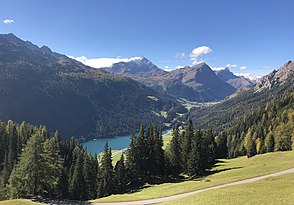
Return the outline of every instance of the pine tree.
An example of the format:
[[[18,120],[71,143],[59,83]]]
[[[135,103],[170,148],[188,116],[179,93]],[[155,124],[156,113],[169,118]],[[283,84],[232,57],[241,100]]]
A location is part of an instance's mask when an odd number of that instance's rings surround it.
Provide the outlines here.
[[[224,131],[220,133],[216,138],[216,144],[217,148],[216,153],[216,158],[227,158],[228,156],[227,138],[227,133]]]
[[[136,140],[136,142],[135,146],[137,159],[136,161],[138,168],[138,177],[141,178],[144,176],[146,176],[147,170],[148,172],[147,161],[147,157],[148,155],[147,150],[148,152],[145,137],[145,132],[144,127],[145,126],[141,125],[138,136]]]
[[[182,134],[181,141],[181,156],[182,168],[184,172],[188,172],[188,161],[190,156],[191,148],[191,139],[193,138],[194,134],[192,120],[190,119],[184,133]]]
[[[44,158],[46,162],[46,174],[45,179],[46,177],[46,182],[45,184],[48,196],[52,197],[53,196],[57,196],[61,192],[58,188],[60,183],[60,179],[62,175],[63,161],[63,160],[60,153],[61,152],[60,147],[60,139],[59,135],[55,135],[55,136],[50,138],[45,141],[44,146]]]
[[[152,173],[156,176],[163,176],[164,174],[165,156],[164,157],[163,143],[162,132],[161,130],[157,130],[156,129],[154,138],[155,136],[154,152],[155,154],[154,159],[154,163],[155,171]]]
[[[43,141],[38,132],[30,138],[23,152],[20,157],[20,162],[17,164],[10,177],[9,182],[10,197],[12,198],[27,197],[40,195],[42,196],[44,192],[44,184],[46,183],[47,169],[46,162],[44,158]]]
[[[134,133],[135,132],[132,132],[131,137],[131,142],[127,151],[126,169],[127,171],[127,179],[131,182],[137,181],[138,177],[138,156],[136,147],[136,143],[137,139]]]
[[[74,151],[74,162],[72,165],[72,175],[71,180],[69,186],[69,192],[72,199],[81,200],[79,199],[84,199],[84,193],[85,189],[84,185],[83,168],[83,152],[79,146],[77,146]]]
[[[6,199],[7,198],[6,193],[6,187],[3,180],[1,174],[0,176],[0,201]]]
[[[249,129],[246,135],[245,139],[245,143],[246,153],[248,158],[253,156],[256,155],[256,146],[254,138],[253,140],[253,136],[251,130],[252,129]]]
[[[270,131],[267,135],[265,139],[265,144],[266,152],[273,152],[274,150],[275,145],[274,138],[272,131]]]
[[[205,168],[209,168],[213,163],[214,165],[215,160],[216,150],[216,144],[214,134],[212,130],[210,129],[203,133],[203,141],[204,139],[202,146],[202,151],[203,149],[204,153],[202,153],[204,161],[205,167]]]
[[[108,148],[108,144],[107,142],[104,148],[103,156],[101,162],[101,166],[99,167],[98,178],[98,186],[97,195],[100,199],[100,197],[108,196],[114,193],[115,192],[114,181],[114,173],[112,164],[111,149]]]
[[[127,182],[126,177],[126,171],[124,161],[124,157],[122,153],[120,160],[116,163],[115,168],[115,186],[116,190],[115,192],[119,194],[122,194],[126,192],[126,186]]]
[[[171,171],[173,175],[177,175],[182,171],[181,164],[181,152],[180,141],[179,130],[177,125],[175,125],[173,129],[173,135],[169,148],[168,157],[171,168]]]
[[[85,198],[88,199],[92,199],[96,197],[97,185],[97,172],[98,164],[94,161],[96,160],[97,162],[97,158],[93,158],[91,154],[84,154],[84,155],[83,174],[85,182]]]
[[[191,151],[189,154],[189,156],[187,164],[187,172],[191,178],[192,177],[199,176],[204,173],[205,169],[205,160],[202,154],[206,152],[203,149],[203,140],[202,133],[199,129],[194,135],[192,138],[191,143]]]
[[[156,145],[155,147],[156,141],[156,132],[153,126],[152,125],[149,125],[148,129],[147,127],[147,135],[146,133],[147,138],[146,143],[146,156],[143,157],[146,159],[145,165],[144,165],[147,169],[145,175],[146,178],[156,175],[157,170],[156,159]]]
[[[17,161],[18,157],[18,150],[19,150],[17,142],[18,141],[18,137],[15,125],[14,125],[13,121],[9,120],[7,123],[6,129],[6,133],[8,140],[8,148],[6,152],[4,161],[3,174],[2,174],[5,185],[6,184],[8,180],[12,170]]]

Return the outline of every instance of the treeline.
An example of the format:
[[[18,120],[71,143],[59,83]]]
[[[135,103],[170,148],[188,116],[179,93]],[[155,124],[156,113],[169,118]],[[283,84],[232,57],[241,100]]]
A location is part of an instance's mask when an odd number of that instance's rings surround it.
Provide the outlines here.
[[[123,155],[114,168],[112,165],[111,151],[106,144],[98,174],[98,197],[102,197],[117,193],[124,193],[127,191],[131,191],[139,185],[152,182],[158,180],[169,177],[173,178],[183,174],[189,177],[198,177],[203,175],[211,166],[214,162],[215,146],[214,136],[212,131],[193,130],[192,121],[190,120],[187,127],[180,133],[176,125],[173,132],[173,138],[167,151],[163,150],[163,142],[161,130],[151,125],[145,130],[142,125],[138,134],[139,135],[131,134],[131,142],[127,152],[127,156],[125,160]]]
[[[23,122],[20,125],[14,124],[11,120],[6,123],[0,123],[0,169],[0,199],[13,198],[27,198],[34,197],[57,198],[83,200],[93,199],[99,197],[107,196],[114,193],[123,193],[137,189],[145,183],[161,180],[168,177],[176,177],[183,173],[191,177],[197,177],[202,175],[214,163],[214,153],[215,145],[213,133],[210,131],[206,132],[198,130],[194,131],[191,120],[185,130],[180,132],[175,126],[173,139],[167,152],[163,148],[163,142],[161,130],[151,125],[146,130],[142,125],[138,134],[132,134],[130,146],[127,151],[127,156],[122,155],[120,159],[113,168],[111,150],[106,143],[104,152],[101,159],[86,152],[78,141],[73,138],[63,142],[60,139],[60,133],[56,132],[52,136],[48,133],[45,127],[36,127]]]
[[[218,157],[225,157],[232,158],[245,155],[249,157],[259,154],[276,151],[285,151],[292,150],[294,142],[294,92],[285,92],[284,94],[269,101],[263,106],[256,107],[254,111],[244,116],[242,120],[241,120],[232,127],[226,129],[217,136],[216,141],[219,147],[223,147],[218,150]]]

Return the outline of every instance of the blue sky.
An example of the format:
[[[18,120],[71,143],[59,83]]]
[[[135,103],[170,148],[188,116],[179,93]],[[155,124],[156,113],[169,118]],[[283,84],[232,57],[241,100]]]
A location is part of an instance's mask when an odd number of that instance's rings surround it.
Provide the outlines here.
[[[0,33],[13,33],[24,40],[28,40],[40,46],[47,45],[53,50],[67,55],[76,57],[85,56],[89,59],[100,58],[116,58],[120,56],[126,58],[137,56],[145,56],[160,67],[174,68],[178,66],[190,65],[194,62],[204,61],[213,67],[224,67],[229,64],[234,72],[253,73],[260,75],[265,74],[287,62],[294,59],[294,11],[294,1],[290,0],[197,0],[105,0],[41,0],[0,0]],[[201,46],[206,46],[196,50],[191,56],[192,50]],[[3,20],[14,20],[9,22]]]

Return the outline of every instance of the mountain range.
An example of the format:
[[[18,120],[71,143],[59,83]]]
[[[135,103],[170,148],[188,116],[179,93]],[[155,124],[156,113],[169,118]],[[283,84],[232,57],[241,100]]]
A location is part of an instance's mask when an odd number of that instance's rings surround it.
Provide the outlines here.
[[[142,57],[133,58],[132,61],[115,63],[110,67],[99,69],[90,67],[66,56],[52,51],[46,46],[39,47],[28,41],[24,41],[12,34],[1,34],[0,39],[0,120],[6,120],[11,119],[17,122],[25,121],[38,125],[46,125],[49,131],[60,130],[65,137],[82,136],[88,139],[98,137],[112,136],[129,133],[138,128],[140,124],[156,123],[163,126],[180,116],[186,119],[190,116],[200,128],[211,127],[219,128],[230,124],[234,119],[239,117],[256,105],[265,101],[273,95],[277,95],[287,89],[293,89],[293,62],[289,61],[281,68],[263,77],[258,84],[244,77],[234,75],[228,68],[220,71],[214,71],[205,63],[184,67],[168,72],[159,68],[146,58]],[[213,106],[205,107],[194,107],[189,111],[179,102],[186,101],[207,102],[224,100],[226,100]]]
[[[241,89],[233,95],[228,99],[224,101],[208,107],[195,107],[190,109],[189,116],[194,121],[196,128],[204,128],[204,129],[213,127],[217,131],[223,130],[225,127],[229,127],[233,125],[236,121],[241,120],[245,115],[249,115],[252,111],[257,109],[260,106],[265,106],[267,102],[275,98],[277,99],[281,98],[286,93],[290,93],[294,91],[294,61],[289,61],[279,69],[273,71],[267,75],[263,76],[260,80],[255,86],[251,87],[246,87],[246,89]],[[281,100],[280,103],[284,103]],[[294,110],[294,107],[290,108]]]
[[[228,96],[232,94],[238,89],[245,86],[252,86],[256,84],[243,76],[237,76],[230,72],[228,68],[220,71],[213,71],[206,63],[202,63],[192,66],[188,66],[170,71],[170,73],[159,68],[146,58],[141,57],[128,62],[114,63],[111,67],[102,68],[109,72],[129,77],[146,85],[161,93],[171,96],[178,99],[183,98],[191,101],[204,102],[217,101],[225,99]]]
[[[28,41],[24,41],[11,34],[2,34],[0,38],[0,120],[6,120],[11,119],[17,122],[26,121],[33,124],[40,125],[46,125],[49,131],[60,130],[63,136],[69,137],[74,136],[78,137],[82,136],[90,138],[130,133],[133,129],[137,129],[141,123],[146,125],[150,123],[157,123],[162,125],[169,118],[173,119],[178,108],[183,107],[174,100],[161,94],[154,90],[134,80],[118,75],[86,66],[79,62],[57,53],[51,51],[47,46],[39,47]],[[162,112],[166,113],[164,117],[160,114]]]

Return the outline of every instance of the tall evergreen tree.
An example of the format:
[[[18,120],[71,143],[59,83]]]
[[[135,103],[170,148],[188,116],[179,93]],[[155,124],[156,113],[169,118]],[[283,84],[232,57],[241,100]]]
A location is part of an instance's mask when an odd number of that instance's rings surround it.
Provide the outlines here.
[[[83,174],[85,182],[85,198],[88,199],[92,199],[96,197],[97,185],[97,178],[98,172],[97,174],[98,168],[98,164],[94,161],[97,161],[97,157],[96,159],[90,154],[84,154],[84,155]]]
[[[219,158],[227,158],[228,156],[227,138],[227,133],[224,131],[220,133],[216,138],[216,147],[217,145],[216,152],[216,157]]]
[[[188,172],[188,161],[190,156],[191,148],[191,140],[194,136],[193,124],[191,119],[189,119],[188,125],[185,130],[186,131],[182,134],[181,141],[181,155],[182,161],[181,159],[182,164],[182,168],[184,172]]]
[[[147,150],[147,145],[145,137],[145,132],[144,127],[145,126],[141,125],[138,136],[136,140],[135,148],[137,151],[136,150],[137,159],[138,173],[138,177],[141,178],[145,176],[148,170],[147,163],[147,155],[148,157]]]
[[[181,162],[181,154],[180,139],[178,125],[175,125],[173,129],[173,136],[170,143],[168,155],[169,163],[171,167],[171,171],[173,175],[177,175],[182,171]]]
[[[252,133],[251,129],[249,129],[246,135],[245,139],[245,143],[246,153],[248,158],[253,156],[256,155],[256,146],[255,142],[254,137],[252,134]]]
[[[132,181],[136,181],[138,177],[138,156],[136,147],[136,143],[137,139],[133,131],[131,134],[131,141],[128,149],[127,150],[127,159],[126,163],[127,175],[128,180],[132,182]]]
[[[19,164],[17,164],[10,177],[9,182],[10,198],[28,197],[40,195],[44,195],[43,194],[45,190],[43,185],[46,183],[47,169],[46,162],[44,158],[43,141],[38,132],[30,138],[21,156],[20,155],[20,160]]]
[[[119,194],[125,193],[126,191],[127,180],[126,177],[126,170],[125,168],[124,157],[122,153],[120,160],[116,163],[115,168],[115,187],[116,191],[115,192]]]
[[[271,130],[267,135],[265,139],[265,144],[266,152],[273,152],[275,147],[274,140],[274,136]]]
[[[204,172],[205,168],[205,164],[206,162],[204,161],[203,154],[206,151],[202,149],[203,147],[203,140],[202,133],[199,129],[193,136],[191,142],[191,152],[189,153],[189,157],[187,163],[187,173],[192,177],[196,176],[200,176]]]
[[[83,170],[83,152],[79,146],[77,146],[74,151],[74,161],[72,165],[72,175],[69,186],[69,190],[71,198],[74,199],[78,200],[80,199],[84,199],[85,193],[84,194],[85,188]]]
[[[154,134],[155,139],[154,150],[155,155],[154,158],[154,166],[155,168],[153,172],[153,175],[158,176],[163,176],[164,174],[165,156],[164,157],[163,142],[162,133],[161,128],[160,130],[156,130]]]
[[[108,148],[108,143],[105,144],[105,145],[103,154],[101,162],[101,166],[99,167],[98,178],[98,185],[97,196],[100,197],[108,196],[114,193],[115,192],[114,181],[114,173],[113,169],[111,153],[111,149]]]
[[[46,164],[46,182],[45,184],[48,196],[59,196],[60,190],[59,189],[61,181],[62,172],[63,164],[63,160],[60,153],[61,152],[60,147],[60,140],[59,135],[55,135],[55,136],[50,138],[45,141],[44,146],[44,156]]]

